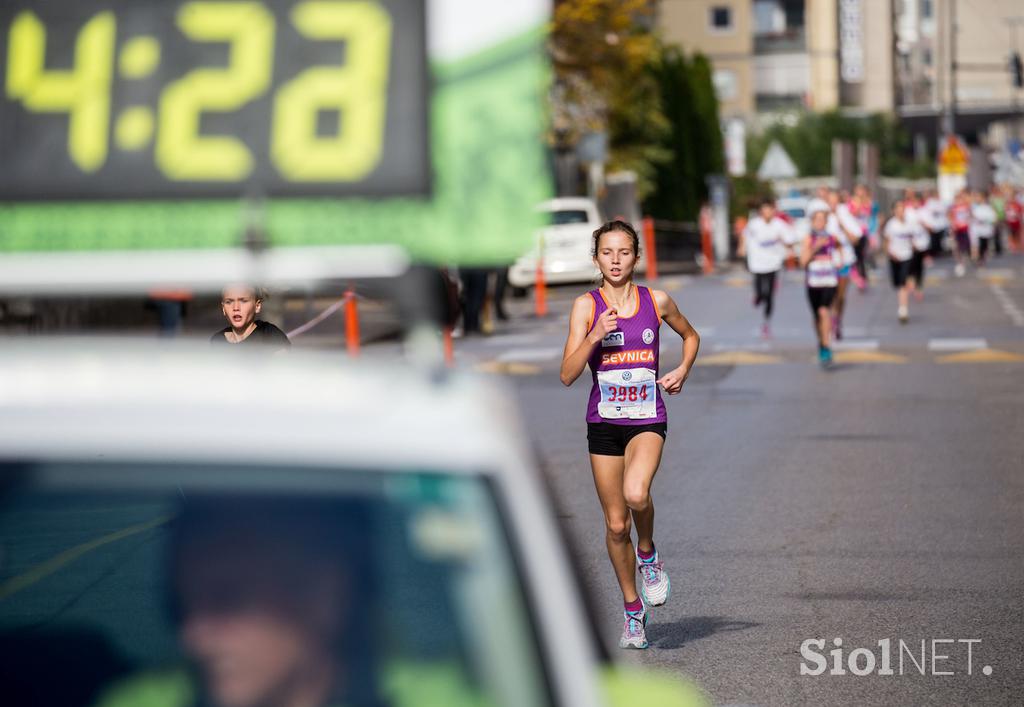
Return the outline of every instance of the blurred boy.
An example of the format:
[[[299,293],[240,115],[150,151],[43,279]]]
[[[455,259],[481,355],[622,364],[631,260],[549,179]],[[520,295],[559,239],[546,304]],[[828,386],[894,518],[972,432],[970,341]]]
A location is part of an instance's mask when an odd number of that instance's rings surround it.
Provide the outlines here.
[[[221,301],[222,311],[229,324],[210,338],[213,345],[226,344],[244,344],[269,347],[276,351],[287,350],[292,344],[285,333],[273,324],[256,318],[262,308],[264,297],[260,289],[250,285],[230,285],[223,290]]]

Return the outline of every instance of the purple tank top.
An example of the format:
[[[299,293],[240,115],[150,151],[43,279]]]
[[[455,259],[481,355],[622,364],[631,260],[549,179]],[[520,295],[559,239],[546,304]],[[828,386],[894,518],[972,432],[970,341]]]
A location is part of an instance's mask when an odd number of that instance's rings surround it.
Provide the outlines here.
[[[835,264],[835,257],[840,247],[838,239],[833,235],[825,231],[812,231],[812,249],[819,241],[827,239],[828,243],[825,247],[815,253],[807,264],[805,281],[809,288],[834,287],[838,286],[838,274]]]
[[[588,423],[606,422],[625,425],[642,425],[667,421],[666,411],[659,388],[655,382],[658,378],[661,319],[650,288],[635,285],[636,311],[631,317],[618,316],[617,330],[609,333],[595,349],[589,360],[593,383],[589,398],[586,418]],[[594,313],[588,333],[609,305],[598,288],[589,293],[594,303]]]

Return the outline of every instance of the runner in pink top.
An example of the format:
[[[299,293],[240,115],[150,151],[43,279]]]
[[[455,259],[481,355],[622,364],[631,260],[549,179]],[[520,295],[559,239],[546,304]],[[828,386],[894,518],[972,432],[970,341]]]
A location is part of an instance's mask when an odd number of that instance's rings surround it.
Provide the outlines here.
[[[603,276],[601,287],[574,300],[560,374],[561,382],[569,387],[589,364],[593,378],[587,409],[588,443],[593,476],[606,523],[606,544],[624,599],[624,622],[620,646],[624,648],[646,648],[647,607],[666,603],[670,590],[669,578],[653,540],[654,508],[650,489],[659,466],[667,430],[667,413],[660,393],[679,394],[696,357],[700,338],[668,293],[633,284],[633,274],[640,243],[634,228],[622,221],[612,221],[595,230],[592,255]],[[663,321],[683,338],[681,366],[659,376],[660,325]],[[634,524],[638,533],[635,551],[630,534]],[[641,577],[639,594],[635,577],[638,571]]]

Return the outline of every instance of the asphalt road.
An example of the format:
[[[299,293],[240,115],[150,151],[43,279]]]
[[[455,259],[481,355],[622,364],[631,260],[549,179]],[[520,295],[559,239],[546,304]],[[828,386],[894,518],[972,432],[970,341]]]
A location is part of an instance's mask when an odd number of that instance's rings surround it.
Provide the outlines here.
[[[692,676],[718,705],[1024,705],[1024,259],[1007,256],[962,279],[953,278],[948,262],[936,265],[923,303],[912,303],[910,324],[897,323],[895,293],[879,275],[869,293],[850,295],[845,340],[833,371],[818,370],[807,302],[798,275],[790,273],[781,284],[772,340],[760,339],[747,275],[739,270],[708,278],[670,278],[660,281],[703,335],[699,362],[680,396],[669,399],[669,431],[663,464],[655,482],[656,541],[673,581],[670,603],[655,610],[648,628],[651,650],[625,654],[624,659]],[[513,303],[518,316],[493,336],[459,341],[461,361],[515,376],[515,392],[547,469],[610,643],[621,629],[621,599],[605,553],[602,522],[586,454],[584,407],[590,383],[587,373],[568,391],[556,379],[569,305],[584,287],[553,290],[547,319],[525,315],[529,300]],[[819,652],[831,663],[835,637],[842,639],[843,661],[854,648],[872,649],[881,670],[881,640],[890,639],[893,674],[833,675],[800,675],[802,642],[808,639],[826,640]],[[678,361],[678,338],[663,330],[662,367]],[[859,669],[870,661],[862,652],[855,656]]]
[[[837,365],[827,373],[817,368],[808,306],[800,279],[794,272],[781,279],[772,340],[759,337],[759,315],[750,305],[749,277],[739,270],[708,277],[673,276],[659,280],[702,334],[701,356],[681,395],[668,399],[670,423],[664,462],[655,483],[656,541],[673,579],[669,604],[655,610],[648,628],[651,650],[621,653],[623,659],[692,677],[717,705],[1024,705],[1024,257],[1005,257],[958,280],[945,262],[934,268],[924,302],[912,303],[910,324],[897,324],[895,295],[883,280],[866,294],[852,293]],[[509,376],[529,429],[547,469],[589,590],[594,594],[602,634],[613,644],[621,627],[621,600],[605,553],[602,520],[587,461],[583,410],[589,386],[586,375],[568,390],[557,379],[570,302],[582,286],[552,289],[548,317],[533,317],[530,299],[510,302],[513,318],[488,337],[459,338],[455,346],[459,364]],[[162,511],[140,506],[131,518],[85,513],[35,526],[25,518],[7,519],[25,540],[23,556],[6,558],[16,574],[53,561],[67,562],[77,582],[60,609],[64,617],[103,616],[129,620],[133,642],[151,653],[174,653],[166,627],[154,624],[140,592],[125,596],[90,591],[116,567],[151,562],[158,533],[146,523]],[[880,641],[890,640],[893,675],[817,675],[800,675],[802,642],[823,638],[820,653],[830,660],[834,638],[842,639],[843,659],[855,648],[867,648],[881,663]],[[84,634],[65,639],[61,666],[75,664],[81,652],[108,657],[112,672],[117,651]],[[23,590],[8,607],[7,619],[38,615],[41,595]],[[663,366],[677,361],[679,339],[663,333]],[[90,554],[87,564],[57,553],[81,541]],[[41,675],[62,674],[49,658]],[[866,667],[868,659],[861,650],[855,666]],[[0,648],[23,653],[23,643]]]

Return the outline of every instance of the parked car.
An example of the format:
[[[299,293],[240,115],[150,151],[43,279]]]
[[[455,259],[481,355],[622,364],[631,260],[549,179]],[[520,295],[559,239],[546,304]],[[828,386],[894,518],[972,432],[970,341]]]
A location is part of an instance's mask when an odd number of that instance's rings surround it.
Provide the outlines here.
[[[562,197],[543,202],[537,209],[547,214],[549,225],[538,232],[535,246],[515,262],[509,272],[509,284],[516,288],[526,288],[535,285],[538,257],[542,256],[545,282],[549,284],[596,282],[600,271],[594,264],[592,254],[592,234],[603,222],[594,200],[578,197]],[[636,268],[641,273],[645,268],[645,261],[641,258]]]
[[[543,482],[506,389],[470,374],[421,370],[400,361],[343,362],[336,356],[295,351],[284,357],[151,344],[37,341],[6,344],[0,355],[0,677],[5,703],[68,707],[182,707],[195,704],[258,703],[290,660],[323,669],[340,678],[337,705],[495,707],[626,705],[689,707],[705,703],[697,690],[678,679],[615,665],[597,637]]]

